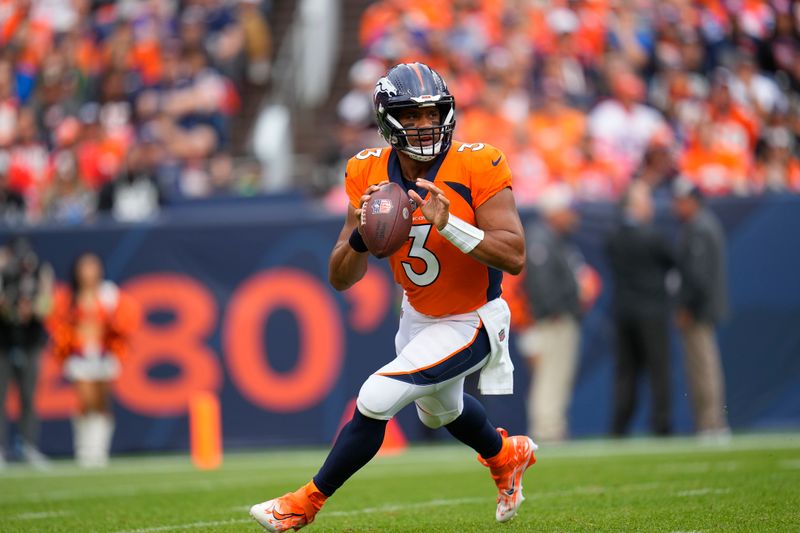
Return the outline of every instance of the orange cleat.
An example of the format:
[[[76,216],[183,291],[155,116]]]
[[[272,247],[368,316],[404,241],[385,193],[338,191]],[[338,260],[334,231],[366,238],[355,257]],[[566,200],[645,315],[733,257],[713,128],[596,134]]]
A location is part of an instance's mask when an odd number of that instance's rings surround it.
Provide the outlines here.
[[[296,491],[274,499],[254,505],[250,509],[250,514],[267,532],[276,533],[292,530],[296,531],[313,522],[316,514],[324,502],[325,497],[317,491],[315,485],[311,482]]]
[[[500,452],[495,456],[488,459],[478,456],[478,460],[485,466],[490,468],[491,475],[498,489],[496,516],[497,522],[504,522],[513,518],[524,500],[522,480],[524,472],[537,461],[534,453],[539,448],[528,436],[516,436],[508,437],[507,431],[501,428],[497,428],[503,439],[503,445]]]

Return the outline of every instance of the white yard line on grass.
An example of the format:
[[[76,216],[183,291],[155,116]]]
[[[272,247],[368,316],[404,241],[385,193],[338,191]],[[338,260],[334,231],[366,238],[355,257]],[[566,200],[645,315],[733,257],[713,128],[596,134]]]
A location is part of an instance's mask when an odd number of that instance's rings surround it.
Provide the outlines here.
[[[712,468],[712,463],[708,462],[688,462],[676,463],[672,461],[668,463],[655,466],[656,472],[663,473],[669,473],[696,474],[708,472]]]
[[[393,504],[347,511],[333,511],[325,514],[324,516],[349,516],[363,514],[390,512],[432,507],[448,506],[465,504],[486,502],[491,500],[488,498],[480,498],[475,497],[471,498],[451,499],[440,499],[423,502],[408,504]]]
[[[49,518],[60,517],[65,516],[71,513],[68,511],[44,511],[42,512],[32,512],[22,513],[15,515],[10,516],[9,519],[20,520],[35,520]]]
[[[17,494],[12,494],[8,497],[0,496],[0,504],[10,504],[22,502],[41,502],[68,501],[89,498],[106,498],[135,496],[141,494],[172,494],[183,490],[206,491],[218,490],[222,486],[247,486],[248,481],[234,480],[190,480],[186,482],[173,483],[156,486],[124,486],[102,487],[87,489],[62,489],[47,491]],[[249,484],[254,485],[259,481],[255,478]]]
[[[364,508],[350,511],[338,511],[326,512],[324,516],[334,517],[335,516],[350,516],[354,515],[400,511],[421,508],[447,506],[483,502],[487,501],[487,498],[464,498],[460,499],[445,499],[407,504],[394,504],[375,507]],[[113,533],[152,533],[171,530],[203,528],[220,525],[227,525],[251,522],[252,518],[243,518],[215,521],[207,521],[173,525],[167,526],[158,526],[127,530],[117,531]]]
[[[671,462],[666,464],[656,465],[655,470],[660,473],[674,474],[678,473],[683,474],[694,474],[705,473],[713,470],[716,471],[730,472],[740,469],[740,461],[723,461],[721,462],[687,462],[677,463]]]
[[[240,524],[249,522],[253,522],[252,518],[243,519],[233,519],[213,521],[204,521],[189,523],[170,525],[151,527],[142,528],[130,530],[124,530],[113,532],[116,533],[150,533],[164,531],[205,528],[215,526]]]
[[[683,497],[693,497],[709,495],[716,495],[727,494],[733,491],[729,488],[722,489],[706,488],[702,488],[698,489],[679,491],[676,496]]]
[[[709,444],[690,437],[658,438],[633,438],[629,440],[576,440],[542,447],[536,456],[551,459],[561,459],[626,456],[641,456],[706,453],[749,451],[757,451],[773,449],[796,449],[800,447],[800,439],[796,434],[782,435],[748,435],[734,436],[730,442],[725,444]]]
[[[151,474],[160,475],[170,473],[185,473],[190,474],[198,472],[187,460],[174,464],[147,464],[148,459],[143,459],[140,465],[136,466],[129,465],[121,466],[113,465],[107,469],[98,469],[92,470],[64,463],[57,463],[55,467],[45,471],[37,471],[25,466],[16,466],[0,474],[0,480],[19,478],[24,479],[77,477],[81,478],[92,477],[101,477],[111,475],[147,475]]]

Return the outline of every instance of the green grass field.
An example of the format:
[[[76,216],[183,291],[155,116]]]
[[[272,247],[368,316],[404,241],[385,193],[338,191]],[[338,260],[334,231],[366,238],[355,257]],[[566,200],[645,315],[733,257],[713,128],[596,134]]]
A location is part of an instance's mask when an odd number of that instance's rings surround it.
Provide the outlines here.
[[[601,531],[692,532],[727,531],[800,531],[800,435],[783,435],[737,436],[728,446],[704,446],[691,439],[578,442],[539,450],[539,463],[529,470],[525,479],[526,500],[516,518],[506,525],[494,522],[494,487],[488,475],[469,450],[459,446],[416,447],[399,456],[376,458],[331,499],[307,532],[369,532]],[[213,532],[261,531],[247,515],[248,505],[292,490],[312,476],[325,454],[323,450],[228,454],[222,469],[209,472],[194,471],[185,456],[121,458],[105,471],[84,471],[59,460],[49,472],[35,472],[14,464],[0,474],[0,532],[163,532],[195,530]]]

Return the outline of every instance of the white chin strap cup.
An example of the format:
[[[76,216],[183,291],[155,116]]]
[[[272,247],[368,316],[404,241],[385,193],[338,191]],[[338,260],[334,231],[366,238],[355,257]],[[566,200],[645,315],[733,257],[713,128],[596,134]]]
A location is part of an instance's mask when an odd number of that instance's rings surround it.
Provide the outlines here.
[[[414,160],[426,162],[432,160],[441,153],[441,140],[429,147],[407,146],[401,149],[406,154]],[[426,155],[428,148],[430,148],[431,153]]]

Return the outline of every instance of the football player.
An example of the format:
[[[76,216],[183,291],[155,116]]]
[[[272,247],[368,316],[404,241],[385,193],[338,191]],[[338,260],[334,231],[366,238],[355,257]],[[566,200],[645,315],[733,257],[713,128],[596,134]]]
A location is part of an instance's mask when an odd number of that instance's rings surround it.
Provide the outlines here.
[[[511,190],[511,177],[507,159],[499,149],[483,143],[470,144],[453,141],[455,102],[441,76],[425,64],[413,63],[396,65],[375,84],[374,105],[380,132],[391,147],[366,149],[348,161],[345,183],[350,202],[344,226],[329,259],[329,280],[336,290],[346,290],[360,280],[368,268],[368,250],[362,237],[361,208],[382,183],[392,181],[404,187],[417,207],[407,243],[388,258],[396,281],[404,290],[401,318],[395,341],[396,358],[372,374],[360,389],[353,418],[344,426],[324,464],[312,480],[295,492],[252,506],[250,513],[268,532],[298,529],[312,522],[327,499],[379,451],[388,420],[413,401],[421,422],[432,428],[445,427],[453,436],[478,452],[478,460],[489,469],[498,489],[496,519],[502,522],[514,517],[522,501],[522,475],[535,461],[536,444],[526,436],[508,436],[506,431],[491,424],[481,403],[463,391],[464,377],[480,370],[479,387],[484,394],[511,394],[513,378],[507,343],[510,313],[501,295],[502,272],[520,273],[525,255],[523,231]]]

